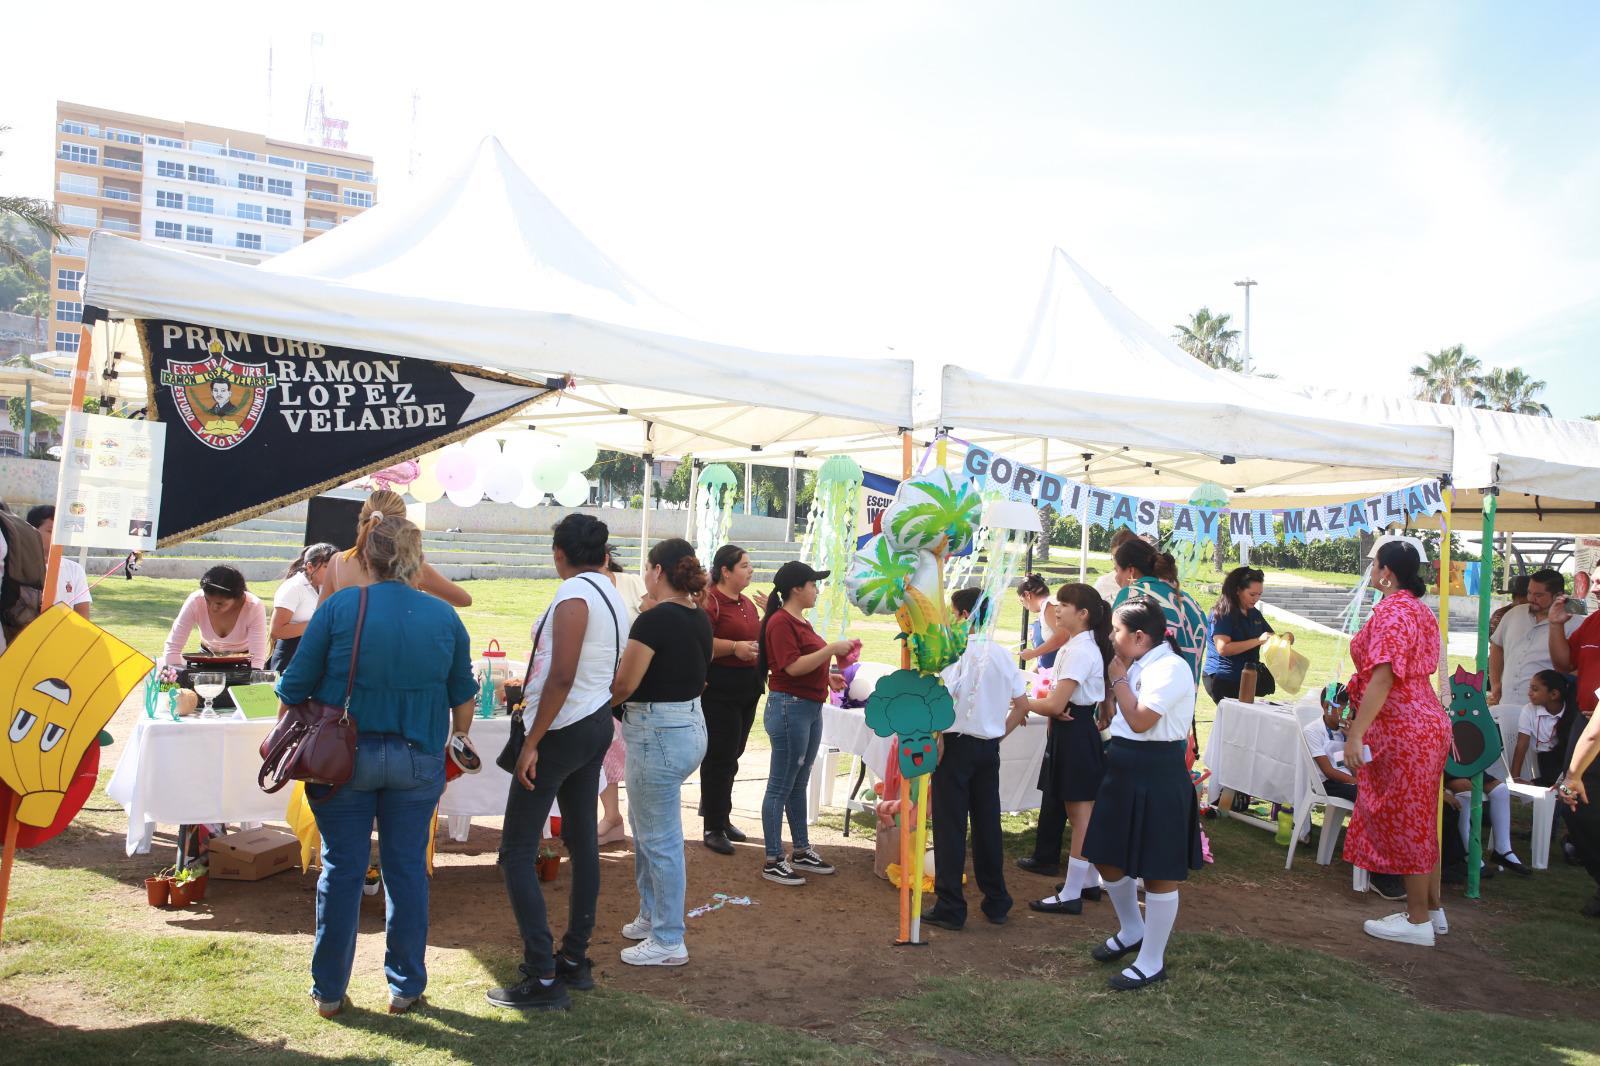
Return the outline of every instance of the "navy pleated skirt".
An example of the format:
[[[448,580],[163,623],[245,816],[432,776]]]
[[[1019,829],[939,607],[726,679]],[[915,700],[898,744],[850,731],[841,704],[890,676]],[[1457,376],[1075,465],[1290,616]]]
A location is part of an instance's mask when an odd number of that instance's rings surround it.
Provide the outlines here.
[[[1083,844],[1084,857],[1092,863],[1120,868],[1130,876],[1151,880],[1186,881],[1189,871],[1203,868],[1197,795],[1185,762],[1187,741],[1143,742],[1114,737],[1106,750],[1106,768]]]

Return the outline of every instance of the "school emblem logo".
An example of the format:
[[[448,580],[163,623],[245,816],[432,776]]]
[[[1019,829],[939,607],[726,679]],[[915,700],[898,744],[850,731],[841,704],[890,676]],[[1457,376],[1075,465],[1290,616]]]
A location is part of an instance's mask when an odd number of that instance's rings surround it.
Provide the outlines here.
[[[243,442],[260,422],[274,380],[266,365],[239,362],[224,355],[220,342],[212,341],[207,359],[197,362],[167,361],[167,368],[160,373],[160,384],[171,389],[174,402],[185,423],[198,440],[214,450],[225,451]]]

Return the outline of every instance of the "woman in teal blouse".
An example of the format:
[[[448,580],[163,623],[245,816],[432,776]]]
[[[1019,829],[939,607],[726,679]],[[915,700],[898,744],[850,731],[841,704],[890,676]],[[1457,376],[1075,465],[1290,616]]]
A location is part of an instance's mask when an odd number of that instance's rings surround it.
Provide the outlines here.
[[[308,784],[306,791],[322,838],[322,870],[318,883],[311,995],[323,1017],[334,1017],[343,1006],[354,955],[362,885],[368,864],[372,824],[378,821],[380,866],[387,897],[387,951],[385,959],[392,1013],[404,1013],[424,991],[429,888],[425,855],[434,813],[445,782],[444,751],[451,728],[464,735],[470,727],[477,692],[467,632],[452,606],[412,587],[423,565],[420,530],[405,519],[386,518],[369,533],[366,558],[376,582],[366,588],[367,604],[349,709],[360,730],[353,779],[338,788]],[[337,706],[344,698],[362,590],[348,587],[331,596],[313,616],[276,694],[287,705],[312,697]]]

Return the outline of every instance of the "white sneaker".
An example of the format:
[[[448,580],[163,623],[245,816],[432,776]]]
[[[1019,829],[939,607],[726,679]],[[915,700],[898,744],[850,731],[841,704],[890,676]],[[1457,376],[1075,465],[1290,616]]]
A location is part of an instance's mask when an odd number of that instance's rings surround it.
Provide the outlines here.
[[[1430,910],[1431,922],[1436,936],[1445,935],[1449,933],[1449,927],[1447,918],[1443,908]]]
[[[636,966],[680,966],[686,964],[689,958],[686,945],[666,946],[652,937],[621,951],[620,956],[624,963]]]
[[[639,941],[647,940],[651,936],[652,924],[648,917],[641,915],[623,926],[622,933],[623,937],[630,940]]]
[[[1430,947],[1434,946],[1435,940],[1434,924],[1430,921],[1418,924],[1411,923],[1407,912],[1398,912],[1381,919],[1369,920],[1364,923],[1364,929],[1367,934],[1379,939]]]

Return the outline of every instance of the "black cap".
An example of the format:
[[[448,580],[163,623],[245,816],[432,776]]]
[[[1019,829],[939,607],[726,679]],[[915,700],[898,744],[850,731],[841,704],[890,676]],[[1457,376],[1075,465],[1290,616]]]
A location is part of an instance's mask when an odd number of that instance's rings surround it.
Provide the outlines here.
[[[782,564],[774,576],[774,586],[780,595],[785,595],[790,591],[812,581],[820,581],[829,577],[830,571],[819,571],[800,561],[792,561]]]

